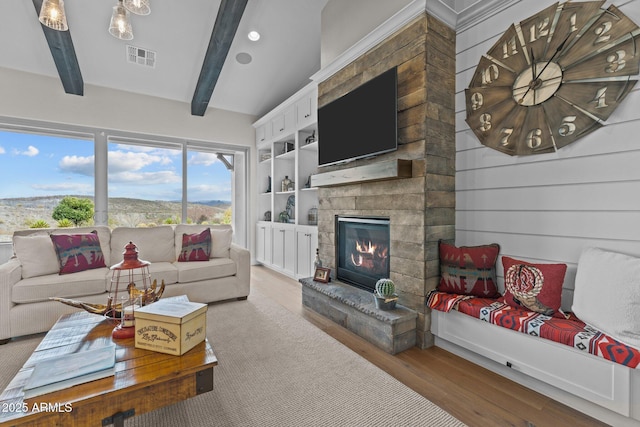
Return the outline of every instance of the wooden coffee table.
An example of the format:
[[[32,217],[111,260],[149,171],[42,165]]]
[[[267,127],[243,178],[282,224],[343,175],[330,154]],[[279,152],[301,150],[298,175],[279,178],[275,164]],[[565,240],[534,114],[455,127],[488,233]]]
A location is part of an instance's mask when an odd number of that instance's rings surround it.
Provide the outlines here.
[[[154,410],[212,390],[213,386],[213,367],[219,363],[207,339],[180,357],[176,356],[134,348],[134,338],[114,341],[116,345],[116,375],[29,399],[24,399],[23,387],[31,375],[35,363],[47,357],[58,356],[112,342],[111,333],[115,323],[99,316],[83,312],[63,315],[48,333],[28,360],[0,396],[0,425],[15,426],[105,426],[111,424],[122,426],[125,418]]]

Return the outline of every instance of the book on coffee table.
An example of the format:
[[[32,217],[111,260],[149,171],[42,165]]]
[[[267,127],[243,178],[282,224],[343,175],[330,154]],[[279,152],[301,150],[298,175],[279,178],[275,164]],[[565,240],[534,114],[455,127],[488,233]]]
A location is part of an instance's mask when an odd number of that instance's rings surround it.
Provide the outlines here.
[[[109,345],[51,358],[46,359],[36,363],[32,374],[24,388],[25,398],[29,398],[64,389],[69,387],[114,375],[115,363],[115,344]]]

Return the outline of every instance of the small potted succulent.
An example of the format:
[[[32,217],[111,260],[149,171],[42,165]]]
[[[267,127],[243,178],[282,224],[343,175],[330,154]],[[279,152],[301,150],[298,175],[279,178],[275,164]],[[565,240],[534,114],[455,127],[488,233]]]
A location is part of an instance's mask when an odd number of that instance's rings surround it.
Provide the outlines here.
[[[398,298],[397,294],[395,292],[395,287],[394,283],[391,279],[387,278],[382,278],[377,281],[375,286],[374,297],[375,302],[378,309],[387,310],[391,310],[395,308]]]

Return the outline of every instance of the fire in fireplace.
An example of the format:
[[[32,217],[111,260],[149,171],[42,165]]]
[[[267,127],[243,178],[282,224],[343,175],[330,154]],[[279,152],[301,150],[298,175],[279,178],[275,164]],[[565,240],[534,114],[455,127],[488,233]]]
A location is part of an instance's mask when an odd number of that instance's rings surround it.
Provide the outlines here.
[[[336,216],[336,249],[337,279],[372,292],[375,288],[375,283],[381,278],[389,277],[390,269],[390,243],[389,220],[385,218],[372,218]]]

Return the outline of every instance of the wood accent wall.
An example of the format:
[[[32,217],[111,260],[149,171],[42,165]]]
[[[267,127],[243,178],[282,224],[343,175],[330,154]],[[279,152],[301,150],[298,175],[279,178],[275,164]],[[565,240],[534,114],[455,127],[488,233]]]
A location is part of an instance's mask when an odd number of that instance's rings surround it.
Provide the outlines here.
[[[400,296],[400,303],[418,312],[418,345],[423,348],[433,345],[433,338],[430,332],[430,315],[425,305],[428,292],[436,287],[439,279],[438,239],[454,240],[455,231],[455,32],[441,22],[425,13],[319,85],[318,105],[323,106],[394,66],[398,66],[398,101],[399,149],[394,152],[345,164],[320,168],[319,173],[399,159],[412,160],[412,178],[319,188],[319,242],[321,257],[325,264],[335,270],[335,215],[389,216],[391,224],[391,275]]]

